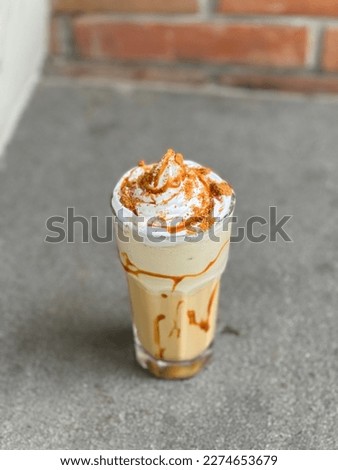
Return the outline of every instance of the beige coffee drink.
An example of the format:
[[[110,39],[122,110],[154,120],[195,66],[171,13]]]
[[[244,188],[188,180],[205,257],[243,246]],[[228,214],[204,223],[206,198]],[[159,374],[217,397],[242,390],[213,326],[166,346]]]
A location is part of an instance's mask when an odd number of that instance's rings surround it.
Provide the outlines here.
[[[169,148],[159,163],[147,164],[143,161],[124,175],[114,189],[112,205],[115,216],[116,237],[121,263],[127,275],[131,303],[137,361],[156,376],[166,378],[187,378],[193,376],[205,365],[211,354],[211,346],[215,333],[220,283],[220,278],[226,266],[229,250],[231,226],[229,221],[234,209],[235,195],[230,185],[209,169],[191,161],[185,161],[182,155]]]

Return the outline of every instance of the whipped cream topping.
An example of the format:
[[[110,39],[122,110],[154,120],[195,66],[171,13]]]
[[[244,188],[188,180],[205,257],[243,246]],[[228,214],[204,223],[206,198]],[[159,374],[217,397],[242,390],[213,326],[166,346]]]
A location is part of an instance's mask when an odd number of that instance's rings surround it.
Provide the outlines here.
[[[112,205],[117,214],[122,213],[124,217],[142,217],[142,225],[147,226],[162,227],[169,233],[176,232],[180,234],[192,232],[198,228],[202,230],[207,230],[218,220],[222,219],[228,214],[233,196],[233,190],[230,185],[215,173],[193,161],[185,160],[181,154],[169,149],[159,163],[147,164],[143,161],[126,173],[117,184],[113,192]]]

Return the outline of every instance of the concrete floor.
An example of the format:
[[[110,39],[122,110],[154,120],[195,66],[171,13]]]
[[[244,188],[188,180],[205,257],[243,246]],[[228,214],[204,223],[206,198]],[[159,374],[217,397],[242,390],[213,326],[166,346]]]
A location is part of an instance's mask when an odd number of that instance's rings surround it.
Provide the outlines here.
[[[337,303],[338,246],[337,239],[338,213],[338,103],[313,99],[281,98],[253,93],[233,97],[84,85],[71,83],[40,85],[1,164],[0,179],[0,446],[4,449],[152,449],[258,449],[325,449],[338,447],[338,328]],[[67,206],[74,206],[77,214],[103,217],[110,214],[108,199],[118,176],[142,158],[155,161],[169,147],[173,147],[189,158],[208,164],[231,181],[238,195],[237,210],[240,226],[252,215],[268,216],[268,206],[277,205],[279,215],[293,214],[287,228],[294,241],[255,244],[245,241],[233,245],[221,292],[220,315],[214,361],[204,372],[191,381],[171,382],[155,380],[134,364],[126,283],[113,244],[79,243],[45,244],[45,220],[52,215],[65,216]]]

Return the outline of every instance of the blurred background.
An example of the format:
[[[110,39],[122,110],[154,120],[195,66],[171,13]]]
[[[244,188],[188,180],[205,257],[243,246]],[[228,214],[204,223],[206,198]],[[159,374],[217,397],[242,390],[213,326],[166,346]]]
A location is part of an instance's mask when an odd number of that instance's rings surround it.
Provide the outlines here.
[[[292,90],[308,92],[325,91],[338,91],[338,2],[334,0],[54,0],[52,7],[50,62],[49,72],[70,75],[94,75],[145,80],[158,80],[171,82],[208,83],[254,88]]]
[[[0,143],[6,141],[14,122],[37,79],[43,64],[46,75],[76,77],[99,77],[111,80],[131,80],[198,85],[209,85],[294,91],[305,93],[338,92],[338,2],[330,0],[32,0],[0,0]]]
[[[53,0],[0,0],[0,155],[0,295],[0,448],[107,449],[111,448],[286,449],[338,448],[338,332],[337,165],[338,79],[338,0]],[[253,214],[269,218],[269,206],[278,206],[278,220],[288,214],[293,216],[286,228],[294,243],[275,242],[233,243],[220,297],[220,314],[214,361],[196,380],[173,383],[151,380],[134,364],[127,287],[113,243],[81,243],[81,230],[75,234],[75,243],[45,243],[47,219],[54,215],[64,217],[68,207],[74,207],[76,215],[99,218],[99,236],[105,236],[105,216],[110,216],[109,197],[117,179],[139,160],[156,161],[170,147],[215,170],[236,188],[238,227],[243,227]]]
[[[43,64],[45,75],[74,77],[99,77],[111,80],[131,80],[198,85],[209,85],[293,91],[305,93],[338,92],[338,2],[330,0],[32,0],[0,0],[0,149],[8,138],[14,123],[37,80]]]

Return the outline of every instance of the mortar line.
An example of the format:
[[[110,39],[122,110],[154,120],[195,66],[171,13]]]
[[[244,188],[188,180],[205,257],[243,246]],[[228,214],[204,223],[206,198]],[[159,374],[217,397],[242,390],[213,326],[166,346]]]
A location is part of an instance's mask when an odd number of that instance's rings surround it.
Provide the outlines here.
[[[239,16],[233,15],[222,15],[215,13],[208,16],[203,16],[197,13],[193,14],[172,15],[154,14],[135,14],[113,13],[108,12],[104,14],[100,13],[95,13],[87,15],[77,15],[74,19],[84,19],[88,18],[104,22],[146,23],[188,24],[203,24],[200,19],[207,19],[206,23],[215,25],[226,24],[245,24],[294,26],[311,26],[321,24],[327,26],[338,26],[338,18],[323,17],[319,18],[306,16],[279,16],[257,15],[243,15]]]
[[[319,25],[315,34],[316,36],[316,40],[315,47],[313,51],[314,70],[320,73],[322,72],[321,65],[324,49],[324,38],[325,28],[323,25]]]

